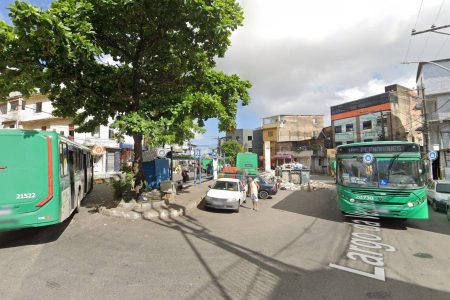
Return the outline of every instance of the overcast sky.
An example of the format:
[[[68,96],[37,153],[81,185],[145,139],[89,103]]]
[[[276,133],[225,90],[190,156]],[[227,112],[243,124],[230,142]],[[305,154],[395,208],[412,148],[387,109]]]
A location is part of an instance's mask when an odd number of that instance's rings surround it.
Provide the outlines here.
[[[223,59],[218,60],[218,68],[228,73],[236,73],[253,84],[251,91],[252,104],[238,110],[238,127],[253,128],[260,126],[261,118],[278,114],[324,114],[327,126],[329,122],[330,106],[359,98],[384,92],[384,86],[396,83],[412,88],[415,84],[414,80],[417,65],[400,65],[403,60],[424,61],[449,57],[450,43],[448,36],[436,34],[423,34],[411,38],[410,33],[414,26],[417,30],[428,29],[433,23],[437,26],[450,24],[450,3],[440,0],[424,0],[417,23],[416,20],[422,0],[317,0],[313,1],[295,0],[240,0],[245,16],[244,26],[238,29],[232,36],[232,45]],[[208,132],[193,142],[204,145],[218,143],[212,138],[218,136],[216,121],[208,121],[207,126]],[[4,19],[7,14],[5,8],[10,1],[1,0],[0,17]],[[36,0],[31,2],[45,8],[50,1],[46,0]]]

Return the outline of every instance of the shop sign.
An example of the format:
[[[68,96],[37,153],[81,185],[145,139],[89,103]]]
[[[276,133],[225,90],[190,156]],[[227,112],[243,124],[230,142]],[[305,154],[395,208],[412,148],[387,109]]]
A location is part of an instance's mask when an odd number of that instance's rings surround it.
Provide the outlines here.
[[[92,150],[92,154],[95,155],[100,155],[104,154],[105,150],[104,147],[97,145],[95,145]]]

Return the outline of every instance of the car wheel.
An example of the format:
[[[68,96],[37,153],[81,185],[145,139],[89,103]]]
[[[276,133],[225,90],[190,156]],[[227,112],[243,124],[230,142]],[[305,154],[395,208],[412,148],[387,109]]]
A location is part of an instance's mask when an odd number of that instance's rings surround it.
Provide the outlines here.
[[[433,201],[432,206],[433,210],[436,211],[438,210],[437,206],[437,202],[435,201]]]
[[[238,205],[238,206],[235,210],[236,213],[239,213],[240,207],[240,199]]]
[[[449,222],[450,220],[450,206],[447,206],[447,218]]]
[[[267,199],[268,197],[269,196],[267,191],[260,191],[259,194],[259,198],[262,199]]]

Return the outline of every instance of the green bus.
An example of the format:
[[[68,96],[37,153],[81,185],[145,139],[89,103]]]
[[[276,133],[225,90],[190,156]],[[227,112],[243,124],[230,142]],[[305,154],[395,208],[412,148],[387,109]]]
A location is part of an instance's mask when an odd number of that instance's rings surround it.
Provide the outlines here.
[[[246,170],[249,175],[257,175],[258,173],[258,157],[256,153],[247,152],[245,153],[239,153],[237,154],[236,163],[236,168],[237,166],[239,170]]]
[[[338,146],[336,152],[336,168],[337,198],[339,209],[345,214],[360,214],[407,219],[411,218],[420,219],[428,219],[428,213],[426,183],[427,179],[427,164],[421,159],[420,148],[418,144],[407,142],[388,142],[381,141],[373,142],[356,143]]]
[[[74,142],[54,132],[46,131],[6,129],[0,129],[0,230],[28,227],[35,227],[56,224],[64,221],[75,211],[79,211],[81,201],[93,187],[93,161],[90,149]]]

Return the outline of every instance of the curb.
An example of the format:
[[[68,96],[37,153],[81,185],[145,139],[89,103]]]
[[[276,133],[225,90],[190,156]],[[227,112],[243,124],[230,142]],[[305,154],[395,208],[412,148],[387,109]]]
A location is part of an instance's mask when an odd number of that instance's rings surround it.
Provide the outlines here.
[[[190,201],[185,207],[176,204],[171,206],[165,207],[142,209],[140,205],[132,207],[129,206],[125,207],[118,207],[109,209],[103,206],[99,207],[98,212],[104,216],[117,217],[130,220],[136,220],[141,219],[148,220],[157,218],[164,219],[173,218],[187,215],[191,211],[196,208],[201,201],[201,199],[198,200]]]

